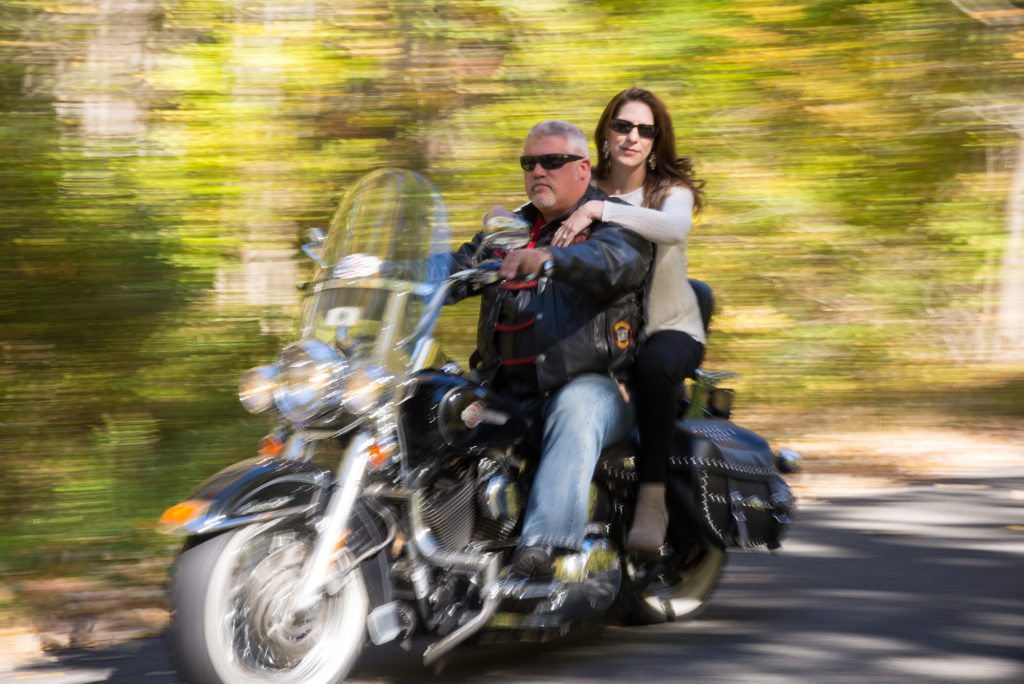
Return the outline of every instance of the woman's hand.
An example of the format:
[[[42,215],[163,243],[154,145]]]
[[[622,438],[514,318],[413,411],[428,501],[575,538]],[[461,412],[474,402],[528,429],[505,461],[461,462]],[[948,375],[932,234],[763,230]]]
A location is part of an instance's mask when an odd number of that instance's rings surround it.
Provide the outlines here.
[[[600,220],[603,214],[603,208],[604,202],[599,200],[590,200],[580,207],[567,218],[558,229],[552,239],[552,246],[563,247],[573,244],[575,238],[595,221]]]

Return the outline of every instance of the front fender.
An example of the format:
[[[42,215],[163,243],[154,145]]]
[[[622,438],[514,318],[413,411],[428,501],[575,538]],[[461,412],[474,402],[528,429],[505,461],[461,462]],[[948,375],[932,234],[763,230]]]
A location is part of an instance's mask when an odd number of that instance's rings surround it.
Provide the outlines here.
[[[189,499],[167,510],[160,519],[160,531],[171,534],[205,535],[244,525],[285,517],[308,516],[324,501],[333,480],[331,470],[307,462],[277,458],[255,458],[236,463],[222,470],[204,482]]]

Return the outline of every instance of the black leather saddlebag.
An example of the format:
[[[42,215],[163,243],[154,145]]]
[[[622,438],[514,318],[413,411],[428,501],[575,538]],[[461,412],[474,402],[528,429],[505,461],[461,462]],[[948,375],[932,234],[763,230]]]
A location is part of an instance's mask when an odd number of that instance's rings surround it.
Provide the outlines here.
[[[776,458],[767,442],[757,434],[739,427],[727,420],[702,419],[677,422],[667,495],[673,516],[689,520],[709,542],[721,548],[778,547],[790,521],[795,499],[776,467]]]

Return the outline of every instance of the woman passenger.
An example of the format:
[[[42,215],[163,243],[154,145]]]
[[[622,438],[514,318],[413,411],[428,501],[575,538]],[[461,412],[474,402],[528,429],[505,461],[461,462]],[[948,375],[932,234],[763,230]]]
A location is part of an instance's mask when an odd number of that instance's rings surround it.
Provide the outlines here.
[[[703,181],[696,179],[689,159],[677,157],[672,123],[665,104],[650,91],[634,86],[614,96],[603,111],[594,133],[599,157],[592,178],[603,192],[629,204],[591,200],[576,210],[555,234],[552,245],[567,246],[594,220],[613,222],[642,235],[657,245],[645,330],[646,335],[633,369],[631,390],[636,409],[641,446],[638,468],[640,485],[634,521],[627,538],[628,550],[654,553],[662,546],[669,521],[665,495],[676,410],[675,387],[685,378],[693,375],[704,356],[705,333],[696,297],[688,281],[686,243],[694,212],[701,210]]]

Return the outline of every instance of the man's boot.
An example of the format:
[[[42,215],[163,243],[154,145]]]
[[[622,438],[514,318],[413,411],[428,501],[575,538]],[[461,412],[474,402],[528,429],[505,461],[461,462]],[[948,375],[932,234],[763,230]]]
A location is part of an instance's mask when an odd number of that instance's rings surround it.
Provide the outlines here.
[[[552,577],[554,569],[553,562],[555,553],[552,546],[541,544],[532,544],[524,546],[518,546],[512,557],[512,577],[546,579]]]
[[[665,500],[665,485],[661,483],[644,483],[640,486],[633,524],[628,535],[626,544],[627,550],[655,553],[662,546],[667,529],[669,516]]]

